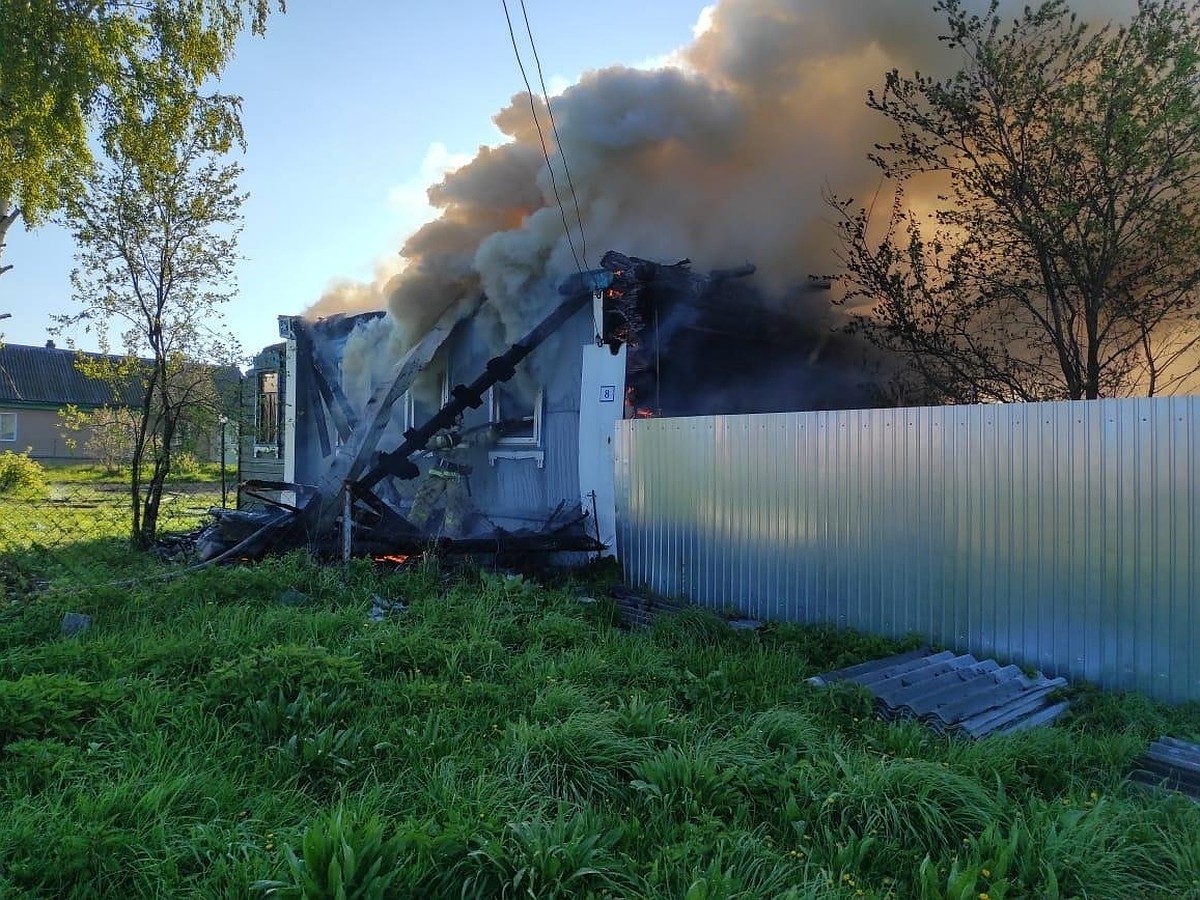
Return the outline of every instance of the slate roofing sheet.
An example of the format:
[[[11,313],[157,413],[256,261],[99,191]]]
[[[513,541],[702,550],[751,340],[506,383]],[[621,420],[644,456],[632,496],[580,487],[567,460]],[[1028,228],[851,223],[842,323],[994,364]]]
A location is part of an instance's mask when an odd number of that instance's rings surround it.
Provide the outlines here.
[[[1131,774],[1132,780],[1143,784],[1162,787],[1180,792],[1200,800],[1200,745],[1167,736],[1157,740],[1148,747],[1144,754],[1134,761]]]
[[[1054,697],[1054,692],[1067,684],[1063,678],[1029,677],[1016,665],[1003,666],[991,659],[980,660],[969,654],[958,655],[951,651],[934,653],[927,648],[856,665],[810,678],[808,683],[821,686],[844,681],[862,685],[874,695],[878,712],[887,719],[918,719],[939,733],[958,733],[974,738],[1015,731],[1050,722],[1069,706]]]
[[[77,351],[59,348],[6,344],[0,348],[0,402],[41,404],[95,406],[117,402],[137,404],[140,393],[139,387],[132,379],[121,398],[115,398],[112,388],[102,380],[87,377],[76,368]],[[86,355],[99,358],[99,353]]]
[[[676,613],[688,607],[685,602],[639,593],[618,585],[610,590],[610,595],[613,599],[623,624],[630,628],[641,628],[649,625],[661,614]]]
[[[11,344],[5,344],[0,347],[0,404],[31,404],[58,405],[72,404],[87,408],[108,404],[137,406],[141,402],[142,388],[137,379],[131,377],[116,396],[112,387],[102,380],[87,377],[77,368],[78,350]],[[233,365],[212,368],[214,379],[227,404],[236,398],[236,389],[241,372]],[[97,359],[104,358],[101,354],[86,353],[85,356]],[[109,357],[118,361],[122,357]]]

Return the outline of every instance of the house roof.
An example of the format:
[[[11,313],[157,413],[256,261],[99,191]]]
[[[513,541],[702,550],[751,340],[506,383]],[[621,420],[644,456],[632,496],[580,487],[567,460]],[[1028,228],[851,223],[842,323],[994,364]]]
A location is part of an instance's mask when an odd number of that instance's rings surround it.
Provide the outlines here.
[[[136,378],[131,377],[117,390],[102,379],[91,378],[80,372],[76,364],[80,351],[51,347],[5,344],[0,347],[0,404],[75,405],[83,407],[95,407],[107,404],[140,405],[142,389]],[[237,383],[240,373],[235,366],[214,368],[214,378],[222,395],[228,397],[231,387]],[[83,352],[88,358],[120,361],[123,357]]]

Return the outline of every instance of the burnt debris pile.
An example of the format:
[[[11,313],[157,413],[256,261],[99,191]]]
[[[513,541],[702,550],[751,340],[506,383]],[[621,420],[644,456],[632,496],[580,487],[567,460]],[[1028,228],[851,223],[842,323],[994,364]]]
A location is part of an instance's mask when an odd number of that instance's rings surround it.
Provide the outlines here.
[[[609,251],[598,268],[566,277],[529,330],[499,353],[478,364],[474,378],[446,390],[437,406],[398,430],[392,408],[410,395],[441,349],[473,319],[487,301],[454,305],[420,337],[373,387],[365,402],[351,402],[342,356],[351,333],[350,319],[337,317],[323,324],[291,320],[288,325],[299,363],[291,376],[309,400],[295,416],[307,430],[301,467],[308,476],[289,481],[250,478],[242,483],[242,495],[261,508],[216,512],[216,521],[198,541],[202,560],[233,561],[304,547],[323,556],[413,554],[436,544],[451,552],[603,551],[604,547],[584,505],[561,502],[540,519],[499,526],[471,501],[468,466],[458,461],[461,449],[503,436],[506,421],[465,428],[463,415],[482,406],[496,386],[512,379],[528,356],[577,314],[599,319],[601,341],[615,353],[627,348],[626,377],[637,402],[625,414],[636,415],[638,402],[655,402],[655,414],[663,412],[661,378],[670,336],[730,280],[753,272],[752,265],[703,275],[693,272],[687,260],[668,265]],[[578,347],[565,340],[558,352],[578,354]],[[402,481],[416,484],[415,491],[397,488]]]

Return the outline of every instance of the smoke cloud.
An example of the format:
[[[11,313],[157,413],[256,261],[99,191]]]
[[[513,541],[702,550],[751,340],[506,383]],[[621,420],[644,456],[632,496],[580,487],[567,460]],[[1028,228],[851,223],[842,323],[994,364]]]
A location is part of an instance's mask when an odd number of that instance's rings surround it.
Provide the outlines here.
[[[485,292],[497,317],[496,340],[513,340],[553,302],[556,284],[579,265],[592,267],[607,248],[664,261],[690,257],[698,270],[756,263],[756,282],[822,331],[832,323],[828,297],[789,290],[812,274],[834,271],[833,236],[822,197],[823,187],[862,200],[877,190],[878,174],[865,156],[876,142],[890,137],[886,121],[865,107],[866,91],[880,86],[888,70],[950,73],[960,60],[936,40],[944,24],[926,0],[725,0],[703,10],[695,39],[668,66],[650,71],[618,67],[590,72],[552,101],[574,192],[569,189],[560,157],[551,146],[559,192],[572,225],[578,200],[587,244],[574,229],[572,251],[524,92],[494,117],[507,142],[481,151],[428,191],[438,217],[411,235],[400,250],[402,270],[384,270],[372,285],[339,284],[308,312],[313,315],[386,306],[391,314],[390,353],[402,352],[453,304]],[[1083,15],[1096,21],[1132,12],[1133,0],[1075,4]]]

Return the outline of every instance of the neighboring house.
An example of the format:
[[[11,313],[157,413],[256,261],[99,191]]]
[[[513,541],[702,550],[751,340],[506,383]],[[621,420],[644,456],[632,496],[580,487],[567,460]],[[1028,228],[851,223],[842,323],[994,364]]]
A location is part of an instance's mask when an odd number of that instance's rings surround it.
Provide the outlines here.
[[[289,383],[288,343],[280,343],[265,348],[254,357],[250,370],[241,381],[238,455],[240,480],[254,479],[272,481],[285,481],[285,464],[283,434],[283,418],[286,394]],[[294,368],[294,344],[291,353]]]
[[[60,412],[71,405],[84,412],[93,412],[104,407],[138,409],[141,403],[141,387],[133,378],[118,390],[103,380],[87,377],[76,366],[80,351],[59,348],[49,341],[42,347],[6,343],[0,347],[0,451],[29,452],[33,457],[46,462],[89,461],[96,458],[88,449],[88,430],[73,431],[65,427]],[[178,439],[179,446],[192,452],[202,459],[219,460],[221,441],[220,426],[197,428],[184,421]],[[221,396],[229,398],[225,404],[233,420],[240,374],[235,367],[214,367],[214,379]],[[229,422],[226,438],[227,449],[236,445],[234,422]],[[84,354],[97,359],[100,354]]]
[[[588,514],[588,531],[610,546],[615,534],[613,447],[616,422],[622,418],[773,411],[866,405],[865,391],[847,382],[846,350],[835,340],[816,343],[812,327],[757,302],[751,289],[720,275],[694,276],[683,266],[660,266],[635,260],[648,272],[635,300],[598,293],[518,366],[517,377],[488,388],[479,407],[465,411],[460,426],[466,442],[452,453],[426,452],[413,457],[422,474],[411,480],[387,477],[376,489],[379,498],[413,522],[426,520],[416,492],[449,469],[464,472],[474,526],[462,529],[463,537],[482,538],[539,525],[567,506]],[[381,312],[311,321],[280,316],[281,343],[264,348],[243,380],[240,481],[273,482],[243,489],[240,504],[295,503],[298,495],[322,483],[340,446],[349,442],[373,395],[388,384],[387,339],[391,322]],[[397,447],[406,431],[425,424],[452,395],[487,369],[489,358],[498,352],[495,317],[485,298],[449,327],[405,394],[391,408],[388,427],[376,446],[382,452]]]

